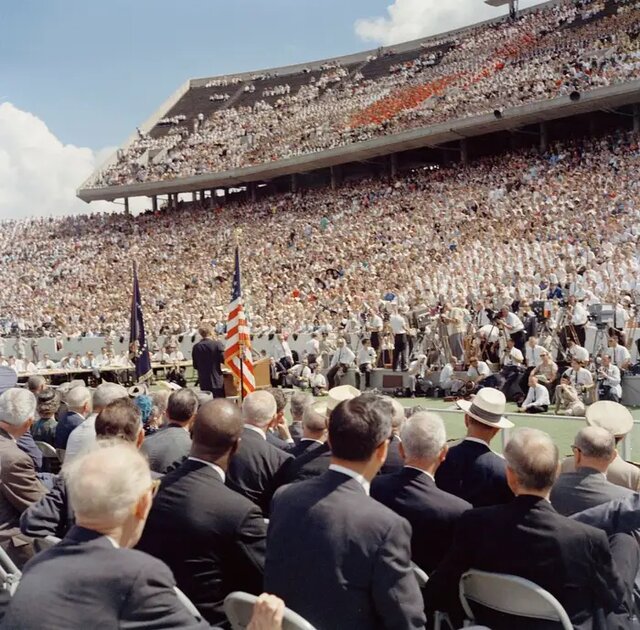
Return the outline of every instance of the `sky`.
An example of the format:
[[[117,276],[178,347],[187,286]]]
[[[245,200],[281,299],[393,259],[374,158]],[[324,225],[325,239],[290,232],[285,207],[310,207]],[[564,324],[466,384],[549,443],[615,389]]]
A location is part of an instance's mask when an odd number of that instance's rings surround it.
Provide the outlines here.
[[[434,34],[494,17],[507,11],[488,7],[480,0],[38,0],[0,1],[0,219],[67,214],[113,208],[113,204],[85,204],[75,198],[75,190],[91,172],[171,95],[186,80],[328,58]],[[521,0],[521,7],[533,5],[537,0]]]

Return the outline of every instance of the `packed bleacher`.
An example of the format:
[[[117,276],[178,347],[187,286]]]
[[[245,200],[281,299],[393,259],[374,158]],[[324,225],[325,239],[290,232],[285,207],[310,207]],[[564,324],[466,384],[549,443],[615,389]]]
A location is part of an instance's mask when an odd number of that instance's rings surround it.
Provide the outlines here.
[[[381,49],[360,62],[334,62],[281,75],[276,72],[214,80],[191,88],[148,134],[141,135],[119,154],[118,162],[98,174],[87,188],[173,179],[265,163],[352,144],[383,135],[516,106],[634,80],[640,76],[637,37],[640,25],[637,3],[623,0],[563,1],[524,12],[515,21],[505,20],[469,28],[446,37],[424,40],[408,51]]]

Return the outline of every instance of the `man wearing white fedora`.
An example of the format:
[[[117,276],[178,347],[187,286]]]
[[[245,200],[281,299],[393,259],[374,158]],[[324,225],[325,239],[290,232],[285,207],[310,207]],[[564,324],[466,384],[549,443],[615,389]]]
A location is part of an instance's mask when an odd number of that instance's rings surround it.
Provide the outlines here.
[[[450,449],[445,460],[438,469],[435,477],[437,485],[440,489],[462,498],[476,507],[507,503],[513,499],[513,494],[509,488],[506,477],[506,467],[504,459],[491,450],[490,442],[502,430],[515,426],[504,415],[506,404],[506,398],[502,392],[493,388],[483,388],[469,401],[460,400],[456,403],[465,413],[466,436],[461,442]]]

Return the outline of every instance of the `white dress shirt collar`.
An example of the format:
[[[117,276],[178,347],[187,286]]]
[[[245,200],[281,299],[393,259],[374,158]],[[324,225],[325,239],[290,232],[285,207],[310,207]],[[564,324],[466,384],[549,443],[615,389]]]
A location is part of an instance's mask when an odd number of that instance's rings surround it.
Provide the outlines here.
[[[367,495],[371,494],[370,493],[370,484],[363,476],[348,468],[336,464],[331,464],[328,469],[341,473],[350,477],[354,479],[360,483],[364,490]]]
[[[199,462],[204,464],[208,466],[214,470],[220,476],[223,483],[226,481],[226,476],[224,470],[219,466],[211,462],[206,461],[199,458],[189,456],[188,460]]]
[[[471,437],[465,437],[463,441],[468,441],[475,442],[481,444],[490,448],[490,445],[485,441],[479,438]]]
[[[319,444],[323,444],[325,443],[320,440],[314,439],[315,438],[302,437],[301,439],[300,437],[300,442],[314,442]]]
[[[245,424],[244,427],[253,431],[257,433],[262,436],[262,438],[266,440],[266,435],[265,431],[258,427],[253,425],[247,424]]]
[[[412,469],[417,470],[423,473],[433,480],[435,483],[435,479],[433,475],[427,471],[418,467],[409,465],[406,465],[403,467]]]

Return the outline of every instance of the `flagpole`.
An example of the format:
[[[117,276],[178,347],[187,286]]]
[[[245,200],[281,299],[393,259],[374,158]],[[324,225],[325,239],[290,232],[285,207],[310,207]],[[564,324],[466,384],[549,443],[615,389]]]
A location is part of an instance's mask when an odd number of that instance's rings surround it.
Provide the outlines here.
[[[241,404],[244,399],[244,358],[245,349],[244,338],[239,329],[239,336],[238,343],[239,341],[240,359],[240,377],[239,398]],[[235,238],[236,245],[238,258],[238,265],[240,269],[239,237],[240,230],[235,230],[234,234]]]

